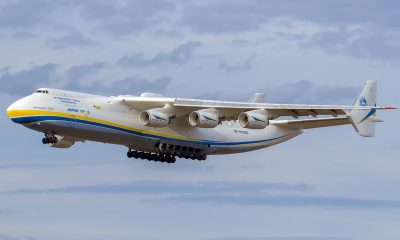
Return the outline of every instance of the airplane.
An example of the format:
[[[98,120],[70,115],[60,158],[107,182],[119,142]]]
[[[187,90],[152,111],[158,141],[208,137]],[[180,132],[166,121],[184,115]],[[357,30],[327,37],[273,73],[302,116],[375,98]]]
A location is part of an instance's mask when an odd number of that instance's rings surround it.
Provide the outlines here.
[[[32,94],[13,103],[7,108],[7,114],[12,121],[35,131],[44,133],[42,143],[54,148],[69,148],[76,142],[92,141],[122,145],[128,148],[127,157],[167,163],[175,163],[177,157],[202,161],[209,155],[242,153],[268,147],[287,141],[301,134],[308,129],[351,124],[361,137],[373,137],[375,133],[375,122],[383,122],[376,117],[377,110],[397,109],[389,106],[376,107],[377,81],[368,81],[352,106],[324,105],[276,104],[265,103],[265,94],[257,93],[247,102],[236,102],[178,98],[170,98],[154,93],[144,93],[139,96],[124,95],[108,97],[48,88],[41,88]]]

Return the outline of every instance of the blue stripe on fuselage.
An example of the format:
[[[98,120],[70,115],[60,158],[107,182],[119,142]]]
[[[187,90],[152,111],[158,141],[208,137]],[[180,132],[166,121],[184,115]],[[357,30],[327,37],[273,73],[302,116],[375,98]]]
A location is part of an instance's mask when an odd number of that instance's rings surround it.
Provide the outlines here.
[[[73,122],[91,125],[106,128],[123,132],[140,136],[147,137],[155,137],[160,139],[171,140],[190,143],[194,144],[207,145],[223,146],[225,145],[229,146],[236,145],[241,145],[254,144],[273,141],[288,136],[286,135],[270,139],[252,141],[234,142],[218,142],[207,140],[203,140],[195,141],[179,139],[171,138],[155,135],[148,134],[131,130],[126,129],[110,125],[79,119],[72,119],[64,117],[54,116],[30,116],[26,117],[22,117],[12,118],[13,122],[21,124],[28,124],[37,122],[48,121],[58,121]]]

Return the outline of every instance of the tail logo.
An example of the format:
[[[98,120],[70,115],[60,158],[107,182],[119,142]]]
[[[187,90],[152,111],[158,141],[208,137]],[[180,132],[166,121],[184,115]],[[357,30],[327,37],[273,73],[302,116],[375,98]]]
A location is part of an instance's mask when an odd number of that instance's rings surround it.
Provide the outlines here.
[[[368,106],[368,103],[365,97],[363,96],[362,95],[359,99],[359,105],[362,106]]]

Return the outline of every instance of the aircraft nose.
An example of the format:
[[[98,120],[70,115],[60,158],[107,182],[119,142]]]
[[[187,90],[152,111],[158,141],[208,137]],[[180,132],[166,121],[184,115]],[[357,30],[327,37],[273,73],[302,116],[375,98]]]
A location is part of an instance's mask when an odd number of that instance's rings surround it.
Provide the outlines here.
[[[14,118],[13,117],[13,114],[16,109],[16,102],[12,103],[7,109],[7,114],[10,119]]]

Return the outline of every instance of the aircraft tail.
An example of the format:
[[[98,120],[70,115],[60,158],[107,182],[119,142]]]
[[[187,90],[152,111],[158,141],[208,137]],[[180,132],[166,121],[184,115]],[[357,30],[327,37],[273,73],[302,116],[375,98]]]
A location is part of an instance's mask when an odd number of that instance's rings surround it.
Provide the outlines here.
[[[349,118],[353,126],[360,136],[367,137],[373,137],[375,134],[375,122],[380,122],[382,121],[376,118],[376,109],[369,110],[352,110],[349,114]],[[365,86],[362,90],[360,94],[355,101],[354,106],[376,106],[377,82],[375,81],[367,81]]]

